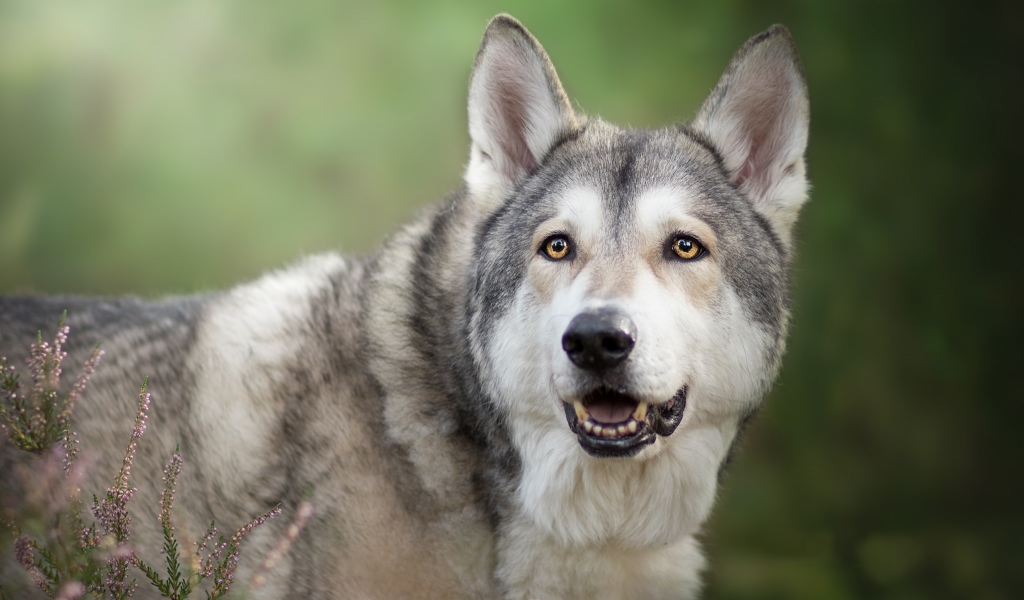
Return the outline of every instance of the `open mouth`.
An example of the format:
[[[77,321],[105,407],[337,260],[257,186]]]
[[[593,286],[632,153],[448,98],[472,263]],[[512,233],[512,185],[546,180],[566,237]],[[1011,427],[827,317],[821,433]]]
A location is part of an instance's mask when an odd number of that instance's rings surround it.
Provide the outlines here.
[[[632,457],[646,446],[655,442],[657,435],[668,436],[673,433],[681,421],[686,402],[686,387],[682,387],[667,403],[659,405],[642,402],[626,394],[605,388],[599,388],[570,403],[564,403],[565,414],[570,428],[577,436],[581,447],[590,455],[600,457]]]

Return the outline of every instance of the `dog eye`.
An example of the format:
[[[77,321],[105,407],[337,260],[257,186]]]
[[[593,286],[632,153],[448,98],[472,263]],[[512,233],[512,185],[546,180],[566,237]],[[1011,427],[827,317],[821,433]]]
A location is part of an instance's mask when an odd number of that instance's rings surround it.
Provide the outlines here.
[[[673,239],[671,245],[672,251],[680,258],[686,260],[691,260],[697,258],[702,255],[705,251],[704,247],[693,237],[685,234],[680,234]]]
[[[542,250],[547,257],[553,260],[560,260],[567,257],[570,253],[571,247],[568,237],[560,234],[549,237],[542,246]]]

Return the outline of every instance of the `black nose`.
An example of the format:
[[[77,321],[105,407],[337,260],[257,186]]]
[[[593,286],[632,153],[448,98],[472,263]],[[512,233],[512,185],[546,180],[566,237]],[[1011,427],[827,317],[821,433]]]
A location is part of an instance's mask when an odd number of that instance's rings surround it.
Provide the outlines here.
[[[624,314],[615,310],[601,309],[596,311],[583,313],[575,317],[570,323],[562,338],[562,346],[570,359],[574,364],[583,369],[596,371],[611,368],[623,362],[629,355],[635,344],[636,330],[634,323]]]

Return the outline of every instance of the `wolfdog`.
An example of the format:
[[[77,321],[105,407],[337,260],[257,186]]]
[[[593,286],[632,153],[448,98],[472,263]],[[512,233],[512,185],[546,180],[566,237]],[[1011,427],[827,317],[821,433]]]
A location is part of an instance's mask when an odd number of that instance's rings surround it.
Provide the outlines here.
[[[72,330],[71,363],[101,340],[110,360],[99,368],[75,415],[97,490],[117,469],[143,374],[154,396],[149,429],[133,473],[153,479],[176,442],[187,460],[179,497],[196,499],[182,528],[200,533],[211,517],[240,522],[281,502],[288,511],[310,487],[316,511],[308,527],[256,598],[696,598],[704,565],[698,539],[738,433],[762,401],[779,369],[789,320],[788,287],[795,220],[807,194],[804,158],[810,117],[805,79],[792,38],[783,26],[772,27],[743,44],[691,122],[653,130],[624,129],[576,113],[540,43],[514,18],[499,14],[486,28],[469,83],[470,154],[461,189],[396,232],[372,257],[317,255],[226,292],[163,300],[12,297],[0,300],[0,355],[22,357],[37,330],[50,331],[64,309]],[[248,541],[249,573],[279,533],[283,520]],[[160,481],[139,480],[137,506],[154,506]],[[137,516],[139,539],[156,538],[156,517]]]

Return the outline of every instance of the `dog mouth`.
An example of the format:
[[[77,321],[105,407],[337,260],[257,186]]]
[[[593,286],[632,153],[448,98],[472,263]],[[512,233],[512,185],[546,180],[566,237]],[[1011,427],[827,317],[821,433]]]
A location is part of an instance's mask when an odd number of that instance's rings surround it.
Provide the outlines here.
[[[576,435],[581,446],[590,456],[603,457],[632,457],[648,445],[653,444],[659,434],[665,438],[673,433],[681,421],[686,402],[686,387],[684,386],[666,404],[654,405],[637,399],[627,394],[606,388],[600,388],[586,394],[570,403],[563,402],[567,421],[570,428]]]

